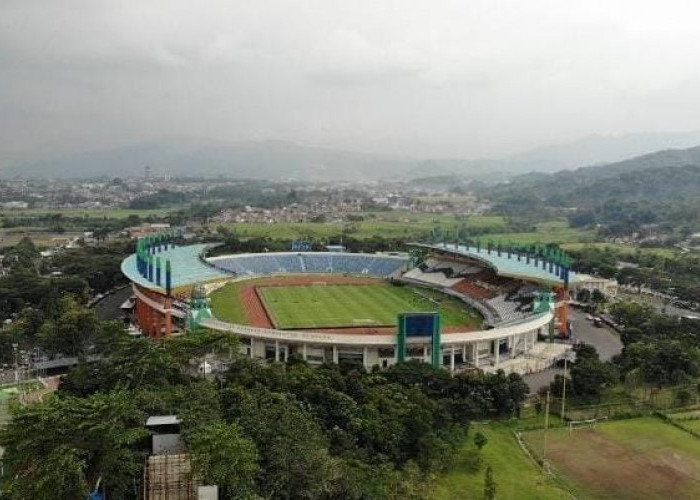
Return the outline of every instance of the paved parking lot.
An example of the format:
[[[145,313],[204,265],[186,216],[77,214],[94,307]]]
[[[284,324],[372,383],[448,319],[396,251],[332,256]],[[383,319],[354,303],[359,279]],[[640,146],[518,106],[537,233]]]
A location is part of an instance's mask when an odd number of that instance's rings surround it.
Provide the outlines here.
[[[585,319],[586,314],[572,308],[570,310],[570,319],[572,324],[573,342],[581,341],[594,346],[600,355],[601,360],[608,361],[615,355],[620,353],[622,349],[622,345],[618,333],[606,326],[599,328],[594,326],[592,322]]]
[[[602,360],[606,361],[611,359],[615,355],[621,353],[622,345],[619,336],[615,331],[606,326],[599,328],[594,326],[592,322],[586,319],[586,314],[572,308],[570,310],[570,318],[572,325],[573,342],[584,342],[594,346],[598,352]],[[531,393],[538,392],[540,388],[548,386],[554,379],[554,375],[563,373],[563,369],[551,368],[541,372],[523,376],[524,381],[529,385]]]

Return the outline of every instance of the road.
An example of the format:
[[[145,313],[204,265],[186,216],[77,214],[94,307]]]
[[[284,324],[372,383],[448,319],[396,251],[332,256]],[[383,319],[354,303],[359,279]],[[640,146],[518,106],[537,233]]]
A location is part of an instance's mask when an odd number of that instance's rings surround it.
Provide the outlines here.
[[[600,355],[601,360],[608,361],[614,356],[620,353],[623,348],[618,333],[606,326],[599,328],[594,326],[592,322],[585,319],[586,314],[572,308],[570,310],[570,319],[572,324],[573,338],[574,342],[583,342],[594,346]]]
[[[586,314],[572,308],[570,310],[570,319],[572,324],[573,336],[573,340],[583,342],[594,346],[600,355],[601,360],[607,361],[617,354],[621,353],[622,345],[619,336],[615,331],[606,326],[599,328],[594,326],[592,322],[585,319]],[[563,370],[559,368],[552,368],[541,372],[523,376],[524,381],[528,384],[532,393],[538,392],[541,388],[549,385],[554,379],[554,375],[563,373]]]
[[[122,319],[124,315],[120,308],[121,304],[131,296],[132,290],[130,286],[118,290],[114,293],[109,295],[96,304],[94,308],[99,318],[103,320],[109,320]]]

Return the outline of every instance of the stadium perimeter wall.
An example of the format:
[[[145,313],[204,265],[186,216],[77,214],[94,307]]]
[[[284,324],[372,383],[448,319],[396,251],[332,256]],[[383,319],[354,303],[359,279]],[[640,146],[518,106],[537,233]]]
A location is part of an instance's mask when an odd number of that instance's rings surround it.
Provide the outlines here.
[[[212,318],[202,320],[201,326],[238,335],[242,343],[242,351],[252,358],[283,361],[293,354],[298,354],[311,363],[338,362],[345,360],[358,361],[368,368],[375,366],[389,366],[397,362],[396,335],[339,333],[334,331],[318,332],[279,330],[253,327],[225,322]],[[499,368],[511,360],[529,356],[538,342],[538,336],[545,336],[553,317],[553,313],[544,313],[509,325],[475,332],[447,333],[442,336],[442,353],[443,365],[450,370],[465,368]],[[133,288],[139,320],[146,326],[144,333],[155,337],[168,334],[170,319],[184,319],[187,305],[134,282]],[[459,293],[442,287],[408,281],[412,285],[435,289],[464,301],[482,313],[489,323],[496,323],[497,317],[485,305]],[[408,344],[407,358],[429,362],[432,356],[429,339],[411,337]],[[260,276],[232,278],[236,281]],[[203,255],[197,255],[200,265],[203,259]]]

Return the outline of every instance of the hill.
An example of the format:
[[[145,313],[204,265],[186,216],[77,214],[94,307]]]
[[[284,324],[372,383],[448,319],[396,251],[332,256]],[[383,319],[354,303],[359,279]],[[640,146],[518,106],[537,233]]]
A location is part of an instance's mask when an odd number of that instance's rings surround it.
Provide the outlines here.
[[[592,135],[570,142],[542,147],[510,156],[506,160],[518,166],[515,170],[522,172],[530,170],[548,172],[621,162],[627,159],[671,149],[680,150],[693,147],[700,144],[700,131],[688,132],[653,132],[612,135]]]
[[[609,200],[618,202],[643,201],[650,203],[700,196],[700,146],[688,149],[662,151],[602,166],[580,168],[572,171],[561,171],[553,174],[533,173],[515,177],[510,183],[496,186],[491,193],[495,199],[516,195],[529,195],[541,200],[547,205],[558,206],[595,206]]]
[[[111,176],[118,172],[122,176],[143,176],[144,165],[150,165],[153,175],[186,176],[223,176],[243,178],[274,179],[347,180],[370,179],[401,174],[409,169],[411,165],[403,160],[375,155],[308,146],[279,141],[216,142],[177,139],[147,142],[108,150],[87,152],[55,159],[17,165],[0,170],[6,176],[76,178]]]
[[[494,183],[531,171],[548,172],[596,163],[615,161],[656,150],[672,147],[684,147],[700,143],[700,132],[633,134],[618,136],[593,136],[572,142],[545,147],[501,158],[473,159],[458,158],[414,159],[309,146],[280,141],[252,141],[230,142],[185,138],[175,138],[149,141],[105,150],[89,151],[37,161],[22,161],[9,154],[0,155],[0,177],[83,178],[109,176],[141,176],[145,165],[150,165],[153,175],[186,176],[220,176],[265,179],[297,179],[314,181],[392,179],[412,179],[432,177],[452,177],[461,182],[476,180]],[[680,152],[675,164],[689,163]],[[655,154],[651,154],[649,162],[655,162]],[[634,163],[642,161],[635,157]]]

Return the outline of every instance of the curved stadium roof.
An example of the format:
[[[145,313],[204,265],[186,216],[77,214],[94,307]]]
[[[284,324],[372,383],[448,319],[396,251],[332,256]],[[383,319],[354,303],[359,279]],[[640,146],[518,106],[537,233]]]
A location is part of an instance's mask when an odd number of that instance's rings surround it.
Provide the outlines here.
[[[489,252],[486,248],[477,249],[476,247],[448,243],[432,244],[411,243],[409,246],[429,249],[439,252],[478,260],[494,270],[499,275],[529,281],[533,281],[553,286],[563,286],[565,281],[553,272],[549,272],[549,266],[543,267],[541,258],[538,262],[537,267],[531,257],[529,264],[523,255],[519,261],[515,253],[509,253],[502,249],[500,253],[493,249]],[[573,283],[578,280],[576,273],[569,272],[569,283]]]
[[[164,270],[165,261],[169,259],[171,263],[171,269],[172,289],[223,279],[231,276],[224,272],[204,263],[200,259],[200,254],[211,245],[203,244],[194,244],[196,245],[180,246],[161,251],[155,255],[160,257]],[[162,286],[158,286],[140,274],[137,267],[136,254],[132,254],[123,261],[121,267],[122,272],[133,282],[143,287],[155,290],[165,291],[165,277],[160,278]]]

